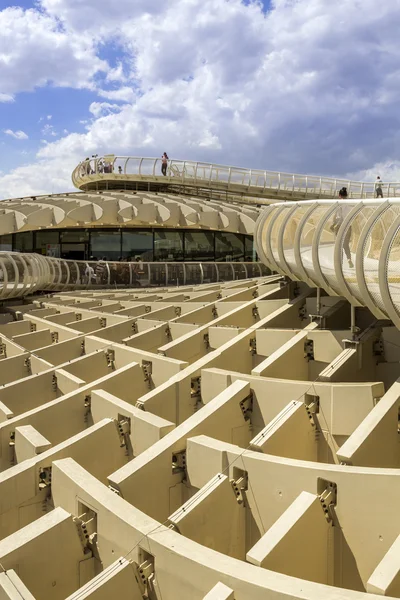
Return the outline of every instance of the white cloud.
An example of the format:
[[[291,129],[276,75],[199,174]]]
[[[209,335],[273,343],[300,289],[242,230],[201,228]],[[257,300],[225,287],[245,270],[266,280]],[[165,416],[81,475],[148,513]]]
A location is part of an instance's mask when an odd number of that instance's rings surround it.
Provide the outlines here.
[[[41,131],[42,135],[43,135],[46,137],[50,136],[55,137],[58,135],[54,128],[54,126],[49,124],[50,123],[46,123],[42,129]]]
[[[92,102],[89,107],[89,111],[93,114],[95,118],[97,118],[118,112],[123,108],[121,105],[116,104],[112,104],[105,102]]]
[[[13,102],[14,102],[14,96],[9,94],[0,93],[0,103]]]
[[[32,91],[36,87],[51,83],[57,86],[66,86],[76,88],[95,88],[93,78],[100,71],[108,72],[107,63],[96,56],[94,40],[72,31],[64,31],[57,19],[34,9],[24,10],[18,7],[11,7],[0,11],[0,88],[3,98],[11,98],[20,91]]]
[[[136,94],[135,90],[128,86],[124,86],[118,89],[110,90],[98,89],[97,91],[98,95],[107,99],[116,101],[127,102],[134,102],[136,98]]]
[[[28,135],[24,132],[22,130],[14,131],[10,129],[3,130],[5,134],[15,138],[15,139],[20,140],[24,140],[28,139]]]

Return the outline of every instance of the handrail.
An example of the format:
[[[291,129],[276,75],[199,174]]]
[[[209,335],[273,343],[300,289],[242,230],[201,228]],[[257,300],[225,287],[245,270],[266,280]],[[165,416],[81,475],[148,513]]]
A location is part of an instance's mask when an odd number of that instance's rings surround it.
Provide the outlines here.
[[[269,270],[260,262],[142,262],[88,261],[78,261],[55,258],[32,253],[0,252],[0,299],[23,297],[41,291],[59,291],[124,287],[142,288],[205,284],[264,276],[269,275]]]
[[[140,181],[152,183],[181,184],[231,192],[250,196],[267,197],[276,196],[284,198],[296,197],[307,198],[335,198],[342,187],[347,187],[349,198],[374,198],[376,190],[376,182],[351,181],[345,178],[335,178],[253,169],[200,162],[174,159],[168,161],[166,177],[162,173],[161,168],[162,162],[161,158],[105,155],[80,162],[72,174],[72,181],[77,188],[84,189],[91,183],[97,183],[113,181]],[[385,197],[400,197],[400,182],[382,183],[382,192]]]
[[[399,329],[400,325],[400,201],[386,199],[382,201],[345,201],[291,202],[270,205],[261,215],[256,224],[254,238],[258,255],[265,265],[295,280],[301,280],[314,287],[324,288],[330,295],[345,297],[354,306],[365,306],[379,319],[390,318]]]

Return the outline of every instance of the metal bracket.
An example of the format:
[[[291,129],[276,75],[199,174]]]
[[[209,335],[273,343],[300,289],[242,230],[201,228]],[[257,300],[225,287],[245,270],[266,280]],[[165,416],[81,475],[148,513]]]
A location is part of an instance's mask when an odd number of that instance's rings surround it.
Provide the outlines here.
[[[205,344],[207,351],[210,347],[209,336],[209,334],[207,333],[203,335],[204,344]]]
[[[31,360],[30,357],[27,357],[24,361],[24,365],[30,375],[32,374],[31,364]]]
[[[131,324],[131,328],[134,335],[138,333],[138,329],[137,322],[135,321]]]
[[[181,307],[176,306],[175,309],[175,313],[177,317],[180,317],[181,315]]]
[[[118,415],[117,427],[118,433],[120,440],[120,447],[122,448],[124,447],[126,451],[126,455],[129,456],[132,454],[132,448],[129,437],[131,432],[131,419],[128,417],[122,415]]]
[[[52,468],[51,466],[49,467],[44,467],[39,469],[39,490],[41,490],[51,486],[52,472]]]
[[[248,476],[247,472],[243,472],[243,475],[236,479],[230,479],[230,483],[235,494],[238,504],[242,504],[245,505],[245,496],[244,492],[248,490]]]
[[[35,332],[37,330],[37,326],[36,323],[30,322],[30,330],[31,332]]]
[[[100,317],[100,326],[101,328],[105,328],[107,325],[107,321],[105,317]]]
[[[168,342],[172,341],[172,337],[170,328],[168,325],[165,329],[165,334],[168,341]]]
[[[335,507],[337,503],[337,487],[336,483],[327,481],[321,478],[318,478],[318,493],[319,497],[325,516],[326,520],[330,523],[335,524],[333,523],[335,516]]]
[[[380,339],[374,342],[373,345],[373,354],[374,356],[378,356],[384,358],[385,352],[384,347],[384,343],[382,339],[380,337]]]
[[[75,313],[76,319],[76,321],[81,321],[82,319],[82,313]]]
[[[320,329],[325,329],[326,325],[326,320],[325,316],[321,315],[314,314],[310,314],[309,316],[310,320],[310,323],[318,323]]]
[[[252,313],[253,317],[255,320],[259,320],[260,318],[259,311],[257,306],[256,306],[252,308]]]
[[[144,403],[140,401],[136,401],[135,406],[137,408],[140,410],[141,410],[145,411],[144,404]]]
[[[55,373],[53,373],[52,380],[52,388],[54,392],[56,392],[58,388],[57,383],[57,377]]]
[[[2,343],[0,343],[0,358],[7,358],[7,353],[6,344]]]
[[[342,340],[344,350],[345,349],[353,349],[358,350],[360,346],[360,342],[357,340],[343,339],[345,340]]]
[[[179,452],[175,452],[172,456],[172,472],[173,474],[180,473],[186,473],[186,450],[184,450]]]
[[[85,513],[77,517],[73,517],[73,521],[77,527],[78,532],[83,548],[85,554],[92,553],[91,546],[95,545],[97,541],[97,516],[95,512],[90,510],[89,513]]]
[[[251,392],[248,396],[239,403],[243,416],[245,420],[245,421],[249,420],[252,413],[253,407],[253,393]]]
[[[58,343],[59,339],[59,335],[58,332],[55,331],[51,333],[52,341],[52,343]]]
[[[81,356],[85,355],[85,340],[83,339],[81,343]]]
[[[148,383],[150,389],[152,385],[152,361],[142,360],[142,368],[144,376],[144,381]]]
[[[254,337],[249,340],[249,350],[253,356],[257,354],[257,350],[256,337]]]
[[[115,350],[113,349],[109,349],[104,351],[107,362],[107,367],[112,370],[115,370]]]
[[[215,304],[212,308],[212,312],[214,320],[215,319],[219,317],[218,312],[216,307]]]
[[[88,424],[89,418],[90,413],[91,415],[91,395],[89,394],[84,397],[84,406],[85,410],[84,415],[84,421],[87,425]]]
[[[305,357],[307,361],[313,361],[314,359],[314,344],[313,340],[306,340],[304,343],[304,357]]]
[[[149,558],[143,562],[139,565],[133,561],[132,564],[135,573],[135,577],[138,582],[142,596],[147,597],[146,591],[148,587],[149,579],[154,573],[154,560],[151,560],[150,555]]]
[[[298,315],[300,319],[301,320],[305,320],[307,317],[307,308],[305,304],[304,305],[300,307],[298,311]]]
[[[151,311],[151,306],[147,306],[149,305],[145,306],[145,313],[150,313]]]
[[[201,376],[199,376],[191,379],[191,399],[196,401],[195,402],[195,411],[202,406],[201,393]]]

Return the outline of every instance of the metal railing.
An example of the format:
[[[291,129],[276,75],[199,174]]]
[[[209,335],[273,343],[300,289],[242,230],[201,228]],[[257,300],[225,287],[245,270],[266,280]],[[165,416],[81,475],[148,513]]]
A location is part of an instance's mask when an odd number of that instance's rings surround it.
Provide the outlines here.
[[[350,198],[374,198],[376,183],[352,181],[347,179],[323,177],[267,171],[183,160],[168,160],[166,175],[161,174],[162,158],[152,158],[106,155],[81,162],[73,171],[72,180],[76,188],[85,188],[89,183],[138,181],[186,185],[265,198],[276,195],[280,197],[325,198],[336,198],[341,187],[346,187]],[[400,182],[382,183],[382,192],[385,197],[400,197]]]
[[[32,253],[0,252],[0,299],[22,297],[40,291],[58,291],[123,287],[135,287],[139,288],[202,284],[238,280],[268,275],[270,270],[261,263],[253,262],[137,262],[76,261],[54,258]]]
[[[344,296],[352,305],[367,306],[377,318],[389,318],[400,328],[400,200],[368,201],[348,201],[290,202],[268,207],[257,220],[255,234],[255,243],[259,257],[269,268],[314,287],[321,287],[331,295]]]

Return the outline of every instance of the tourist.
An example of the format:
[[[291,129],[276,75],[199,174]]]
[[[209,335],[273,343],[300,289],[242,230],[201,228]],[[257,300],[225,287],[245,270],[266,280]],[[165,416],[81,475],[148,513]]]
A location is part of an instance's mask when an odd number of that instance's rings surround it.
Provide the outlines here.
[[[377,178],[375,184],[375,190],[376,198],[383,198],[383,192],[382,187],[383,183],[381,180],[380,176],[377,176]]]
[[[91,284],[93,280],[95,281],[96,279],[93,267],[90,264],[86,263],[85,276],[86,282],[87,284]]]
[[[122,174],[122,167],[120,166],[118,166],[118,173],[121,174]]]
[[[166,152],[164,152],[162,156],[162,160],[161,171],[164,176],[166,176],[167,172],[167,166],[169,158]]]
[[[140,276],[144,274],[143,266],[143,262],[139,256],[137,256],[135,260],[135,262],[132,269],[133,281],[132,280],[133,285],[137,285],[135,286],[141,287],[140,279],[141,277]]]
[[[335,238],[345,218],[349,213],[352,207],[348,205],[339,206],[337,210],[336,210],[333,222],[330,228],[330,230],[335,233]],[[343,238],[343,249],[347,259],[349,268],[353,269],[354,265],[352,260],[350,246],[350,241],[352,233],[352,228],[349,226]],[[347,200],[348,197],[347,188],[343,186],[339,192],[339,200]]]

